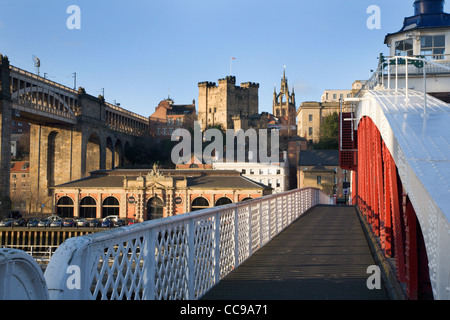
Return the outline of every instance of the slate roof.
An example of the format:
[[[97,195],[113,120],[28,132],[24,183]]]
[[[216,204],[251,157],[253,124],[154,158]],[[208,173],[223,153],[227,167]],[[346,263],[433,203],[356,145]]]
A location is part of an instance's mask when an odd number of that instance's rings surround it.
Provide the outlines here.
[[[224,188],[247,189],[270,189],[269,187],[259,183],[254,182],[244,177],[240,176],[218,176],[220,177],[212,176],[203,176],[199,177],[195,177],[187,178],[187,184],[188,188],[195,189],[217,189]]]
[[[315,166],[319,165],[324,166],[339,166],[339,150],[301,150],[299,158],[299,166]]]
[[[186,177],[188,188],[195,189],[220,189],[224,188],[251,189],[270,189],[269,187],[252,181],[242,176],[237,172],[233,170],[217,170],[216,175],[214,170],[205,170],[203,175],[200,171],[174,170],[167,170],[165,176],[171,176],[183,179]],[[105,171],[99,171],[96,175],[95,173],[88,177],[63,184],[53,187],[54,189],[73,188],[122,188],[124,176],[126,175],[128,181],[135,180],[139,175],[136,171],[130,170],[130,174],[124,174],[128,171],[126,170],[115,172],[112,170],[110,175]]]

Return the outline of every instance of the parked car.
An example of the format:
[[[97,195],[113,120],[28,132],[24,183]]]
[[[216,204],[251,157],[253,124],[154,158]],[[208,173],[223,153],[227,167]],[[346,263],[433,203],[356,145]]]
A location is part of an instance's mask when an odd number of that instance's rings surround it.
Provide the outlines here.
[[[84,218],[78,218],[80,219],[76,219],[76,225],[79,227],[89,227],[90,223],[88,222],[90,221]]]
[[[119,220],[113,221],[114,225],[114,227],[119,227],[124,226],[126,225],[126,221],[121,219],[117,219]]]
[[[111,219],[106,219],[106,218],[102,221],[101,226],[103,227],[110,228],[114,227],[114,221]]]
[[[37,226],[40,227],[46,227],[50,226],[51,222],[50,220],[46,219],[43,219],[39,220],[39,222]]]
[[[50,221],[50,225],[48,226],[53,227],[61,227],[62,225],[62,221],[61,219],[57,220],[56,219],[54,220],[48,220]]]
[[[14,221],[14,226],[22,227],[27,225],[28,221],[27,219],[23,218],[19,218]]]
[[[102,220],[104,220],[109,219],[115,221],[119,220],[119,216],[117,215],[110,215],[106,217]]]
[[[57,220],[62,220],[62,218],[56,215],[52,215],[47,218],[50,222]]]
[[[27,227],[37,227],[39,222],[39,220],[35,218],[31,218],[31,220],[30,218],[27,224]]]
[[[63,221],[63,226],[66,227],[75,227],[76,225],[75,221],[73,219],[69,218],[65,219]]]
[[[134,219],[129,219],[128,221],[128,225],[130,225],[140,222],[138,220]]]
[[[0,227],[9,227],[13,226],[14,221],[15,220],[11,218],[7,218],[0,221]]]
[[[102,222],[98,219],[94,218],[95,219],[89,219],[88,222],[90,227],[100,227],[102,226]]]

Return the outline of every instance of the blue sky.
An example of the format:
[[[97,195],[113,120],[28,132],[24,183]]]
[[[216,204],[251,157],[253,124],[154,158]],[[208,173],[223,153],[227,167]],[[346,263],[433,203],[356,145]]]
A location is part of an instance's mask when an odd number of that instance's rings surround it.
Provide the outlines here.
[[[247,81],[259,83],[259,111],[271,111],[274,85],[279,89],[284,65],[290,86],[295,88],[297,109],[302,101],[319,101],[324,89],[348,89],[355,80],[368,79],[370,70],[376,68],[379,53],[389,53],[384,43],[385,34],[399,31],[405,17],[414,15],[413,0],[326,0],[318,1],[290,0],[279,1],[265,0],[137,0],[124,1],[107,0],[0,0],[0,53],[7,55],[13,65],[34,72],[33,55],[41,60],[40,74],[47,73],[49,79],[73,87],[73,72],[77,73],[77,85],[85,88],[90,95],[98,96],[104,90],[107,102],[119,102],[122,107],[145,116],[151,115],[158,103],[169,95],[178,104],[186,104],[198,99],[198,81],[215,81],[230,74],[230,58],[235,57],[232,70],[238,84]],[[70,15],[65,11],[73,3],[81,8],[81,30],[69,30],[65,24]],[[381,30],[370,30],[365,24],[370,15],[366,11],[371,4],[381,8]]]

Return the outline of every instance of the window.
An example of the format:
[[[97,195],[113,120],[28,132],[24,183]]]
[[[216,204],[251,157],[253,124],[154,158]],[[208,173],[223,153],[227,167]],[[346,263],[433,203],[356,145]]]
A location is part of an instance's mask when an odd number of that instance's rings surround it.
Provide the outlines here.
[[[321,185],[321,176],[317,176],[317,185]]]
[[[422,36],[421,39],[421,55],[425,56],[430,57],[435,60],[437,60],[444,59],[445,49],[445,36],[443,35],[439,35],[435,36]]]
[[[242,174],[246,174],[246,169],[242,169]]]
[[[280,187],[281,186],[280,181],[281,180],[276,180],[276,187]]]
[[[254,170],[252,169],[250,169],[250,174],[253,175],[254,174]]]
[[[232,202],[229,198],[225,197],[222,197],[220,198],[216,201],[215,206],[220,206],[222,205],[231,204]]]
[[[337,99],[337,94],[333,94],[333,99]]]
[[[74,211],[74,204],[73,200],[69,197],[65,196],[65,197],[60,198],[57,203],[57,208],[56,212],[58,216],[65,218],[73,217]]]
[[[263,169],[259,169],[259,174],[261,175],[265,174],[264,173]]]
[[[103,201],[102,210],[102,217],[106,217],[110,215],[119,215],[120,210],[119,201],[115,198],[111,196],[109,197],[108,197]]]
[[[88,197],[83,198],[80,203],[80,209],[79,216],[82,218],[96,218],[96,200],[93,198],[88,196]]]
[[[313,115],[310,114],[309,117],[309,121],[312,122],[313,120]]]
[[[276,174],[279,175],[281,174],[281,170],[279,169],[278,168]]]
[[[412,56],[413,54],[413,40],[411,39],[407,39],[402,41],[397,41],[395,44],[395,55],[400,56]]]
[[[309,134],[310,136],[313,135],[313,128],[311,127],[309,127]]]
[[[203,197],[198,197],[194,199],[191,204],[191,211],[195,211],[200,210],[207,208],[209,208],[209,204],[208,200]]]
[[[147,220],[159,219],[164,217],[164,204],[163,200],[158,197],[154,197],[150,198],[147,203]]]

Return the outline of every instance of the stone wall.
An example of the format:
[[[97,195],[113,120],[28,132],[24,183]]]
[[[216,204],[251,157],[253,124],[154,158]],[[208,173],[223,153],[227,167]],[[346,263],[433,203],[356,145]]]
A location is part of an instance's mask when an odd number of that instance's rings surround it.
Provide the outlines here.
[[[248,116],[258,114],[258,108],[259,102],[258,94],[259,84],[250,82],[242,83],[241,86],[236,86],[236,78],[233,76],[229,76],[219,80],[219,84],[212,82],[201,82],[198,84],[199,90],[198,113],[198,118],[202,125],[202,131],[209,127],[220,126],[224,129],[234,129],[233,116],[237,115],[244,116]]]

